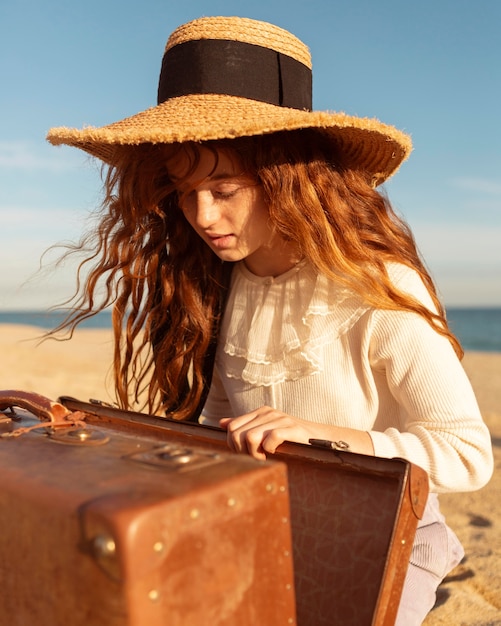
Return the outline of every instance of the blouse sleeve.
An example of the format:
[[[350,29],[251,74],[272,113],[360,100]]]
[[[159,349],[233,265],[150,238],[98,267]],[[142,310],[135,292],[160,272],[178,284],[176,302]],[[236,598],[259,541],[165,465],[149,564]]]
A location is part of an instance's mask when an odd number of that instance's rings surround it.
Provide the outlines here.
[[[448,339],[435,331],[422,317],[409,312],[376,310],[372,314],[371,352],[370,357],[372,369],[384,376],[390,392],[400,407],[400,423],[398,428],[392,426],[381,432],[370,432],[376,456],[405,458],[424,468],[429,474],[431,490],[438,492],[475,490],[487,483],[493,473],[493,457],[490,436],[482,417],[469,380]],[[429,307],[429,296],[416,273],[408,289]]]

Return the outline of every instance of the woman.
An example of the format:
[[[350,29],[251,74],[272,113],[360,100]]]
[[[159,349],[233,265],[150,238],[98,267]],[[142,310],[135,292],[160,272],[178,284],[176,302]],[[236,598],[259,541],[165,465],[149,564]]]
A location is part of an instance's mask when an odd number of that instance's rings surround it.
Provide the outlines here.
[[[403,457],[423,467],[429,474],[431,495],[416,536],[397,624],[420,624],[434,603],[437,585],[462,557],[462,548],[439,512],[437,493],[481,488],[493,472],[489,435],[460,362],[461,348],[449,329],[433,283],[419,256],[411,234],[376,187],[393,174],[411,150],[409,137],[377,121],[311,111],[311,64],[307,48],[289,33],[271,25],[240,18],[204,18],[177,28],[167,43],[160,80],[158,106],[102,129],[53,129],[47,138],[54,144],[64,143],[81,148],[109,163],[100,227],[80,247],[94,241],[93,267],[76,298],[76,310],[65,323],[71,326],[113,302],[114,314],[116,387],[120,403],[127,408],[147,385],[149,411],[161,410],[179,419],[199,418],[201,422],[225,428],[231,448],[263,458],[285,440],[308,443],[311,438],[327,439],[358,453]],[[103,302],[95,304],[97,286],[105,278]]]

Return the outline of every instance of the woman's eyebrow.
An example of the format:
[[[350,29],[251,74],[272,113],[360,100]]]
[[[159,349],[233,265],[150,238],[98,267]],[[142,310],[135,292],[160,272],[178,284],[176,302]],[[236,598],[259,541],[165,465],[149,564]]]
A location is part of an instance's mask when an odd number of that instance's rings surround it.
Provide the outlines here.
[[[239,178],[243,177],[245,175],[242,173],[221,172],[216,174],[207,176],[207,180],[215,181],[224,179]]]
[[[213,175],[209,175],[199,181],[195,181],[195,187],[206,182],[216,182],[220,181],[236,179],[240,179],[245,177],[244,173],[220,172]],[[186,184],[183,180],[183,177],[178,178],[171,176],[171,180],[174,185],[178,185],[180,190],[182,191]],[[187,186],[191,189],[191,184]],[[179,181],[181,181],[180,186]]]

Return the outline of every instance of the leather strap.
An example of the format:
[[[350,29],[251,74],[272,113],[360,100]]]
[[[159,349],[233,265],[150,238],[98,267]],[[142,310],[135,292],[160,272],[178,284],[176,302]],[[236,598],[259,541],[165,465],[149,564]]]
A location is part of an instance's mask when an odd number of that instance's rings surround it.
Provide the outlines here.
[[[86,428],[85,419],[85,414],[79,411],[73,412],[60,403],[36,393],[19,390],[0,390],[0,412],[9,409],[13,411],[15,406],[26,410],[40,420],[40,423],[35,424],[0,433],[0,439],[16,438],[33,430],[42,429],[64,429],[78,427],[82,429]]]
[[[73,413],[59,402],[55,402],[39,394],[20,390],[0,390],[0,411],[17,407],[23,408],[31,413],[41,421],[45,421],[54,423],[70,419]]]

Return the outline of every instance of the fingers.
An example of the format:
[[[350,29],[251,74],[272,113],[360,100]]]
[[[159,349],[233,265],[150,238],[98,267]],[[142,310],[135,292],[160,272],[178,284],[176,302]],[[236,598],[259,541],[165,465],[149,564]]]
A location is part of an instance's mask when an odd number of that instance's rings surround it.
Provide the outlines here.
[[[301,421],[297,419],[268,407],[262,407],[256,411],[236,418],[225,418],[220,421],[220,426],[227,430],[227,441],[229,446],[234,452],[247,453],[258,459],[266,459],[266,453],[274,453],[279,445],[286,440],[297,441],[300,436]]]
[[[265,434],[265,426],[260,421],[258,415],[250,414],[235,418],[231,418],[220,421],[220,426],[227,429],[227,442],[229,446],[234,452],[241,453],[247,453],[257,458],[262,459],[266,458],[264,451],[261,446],[262,441]]]

